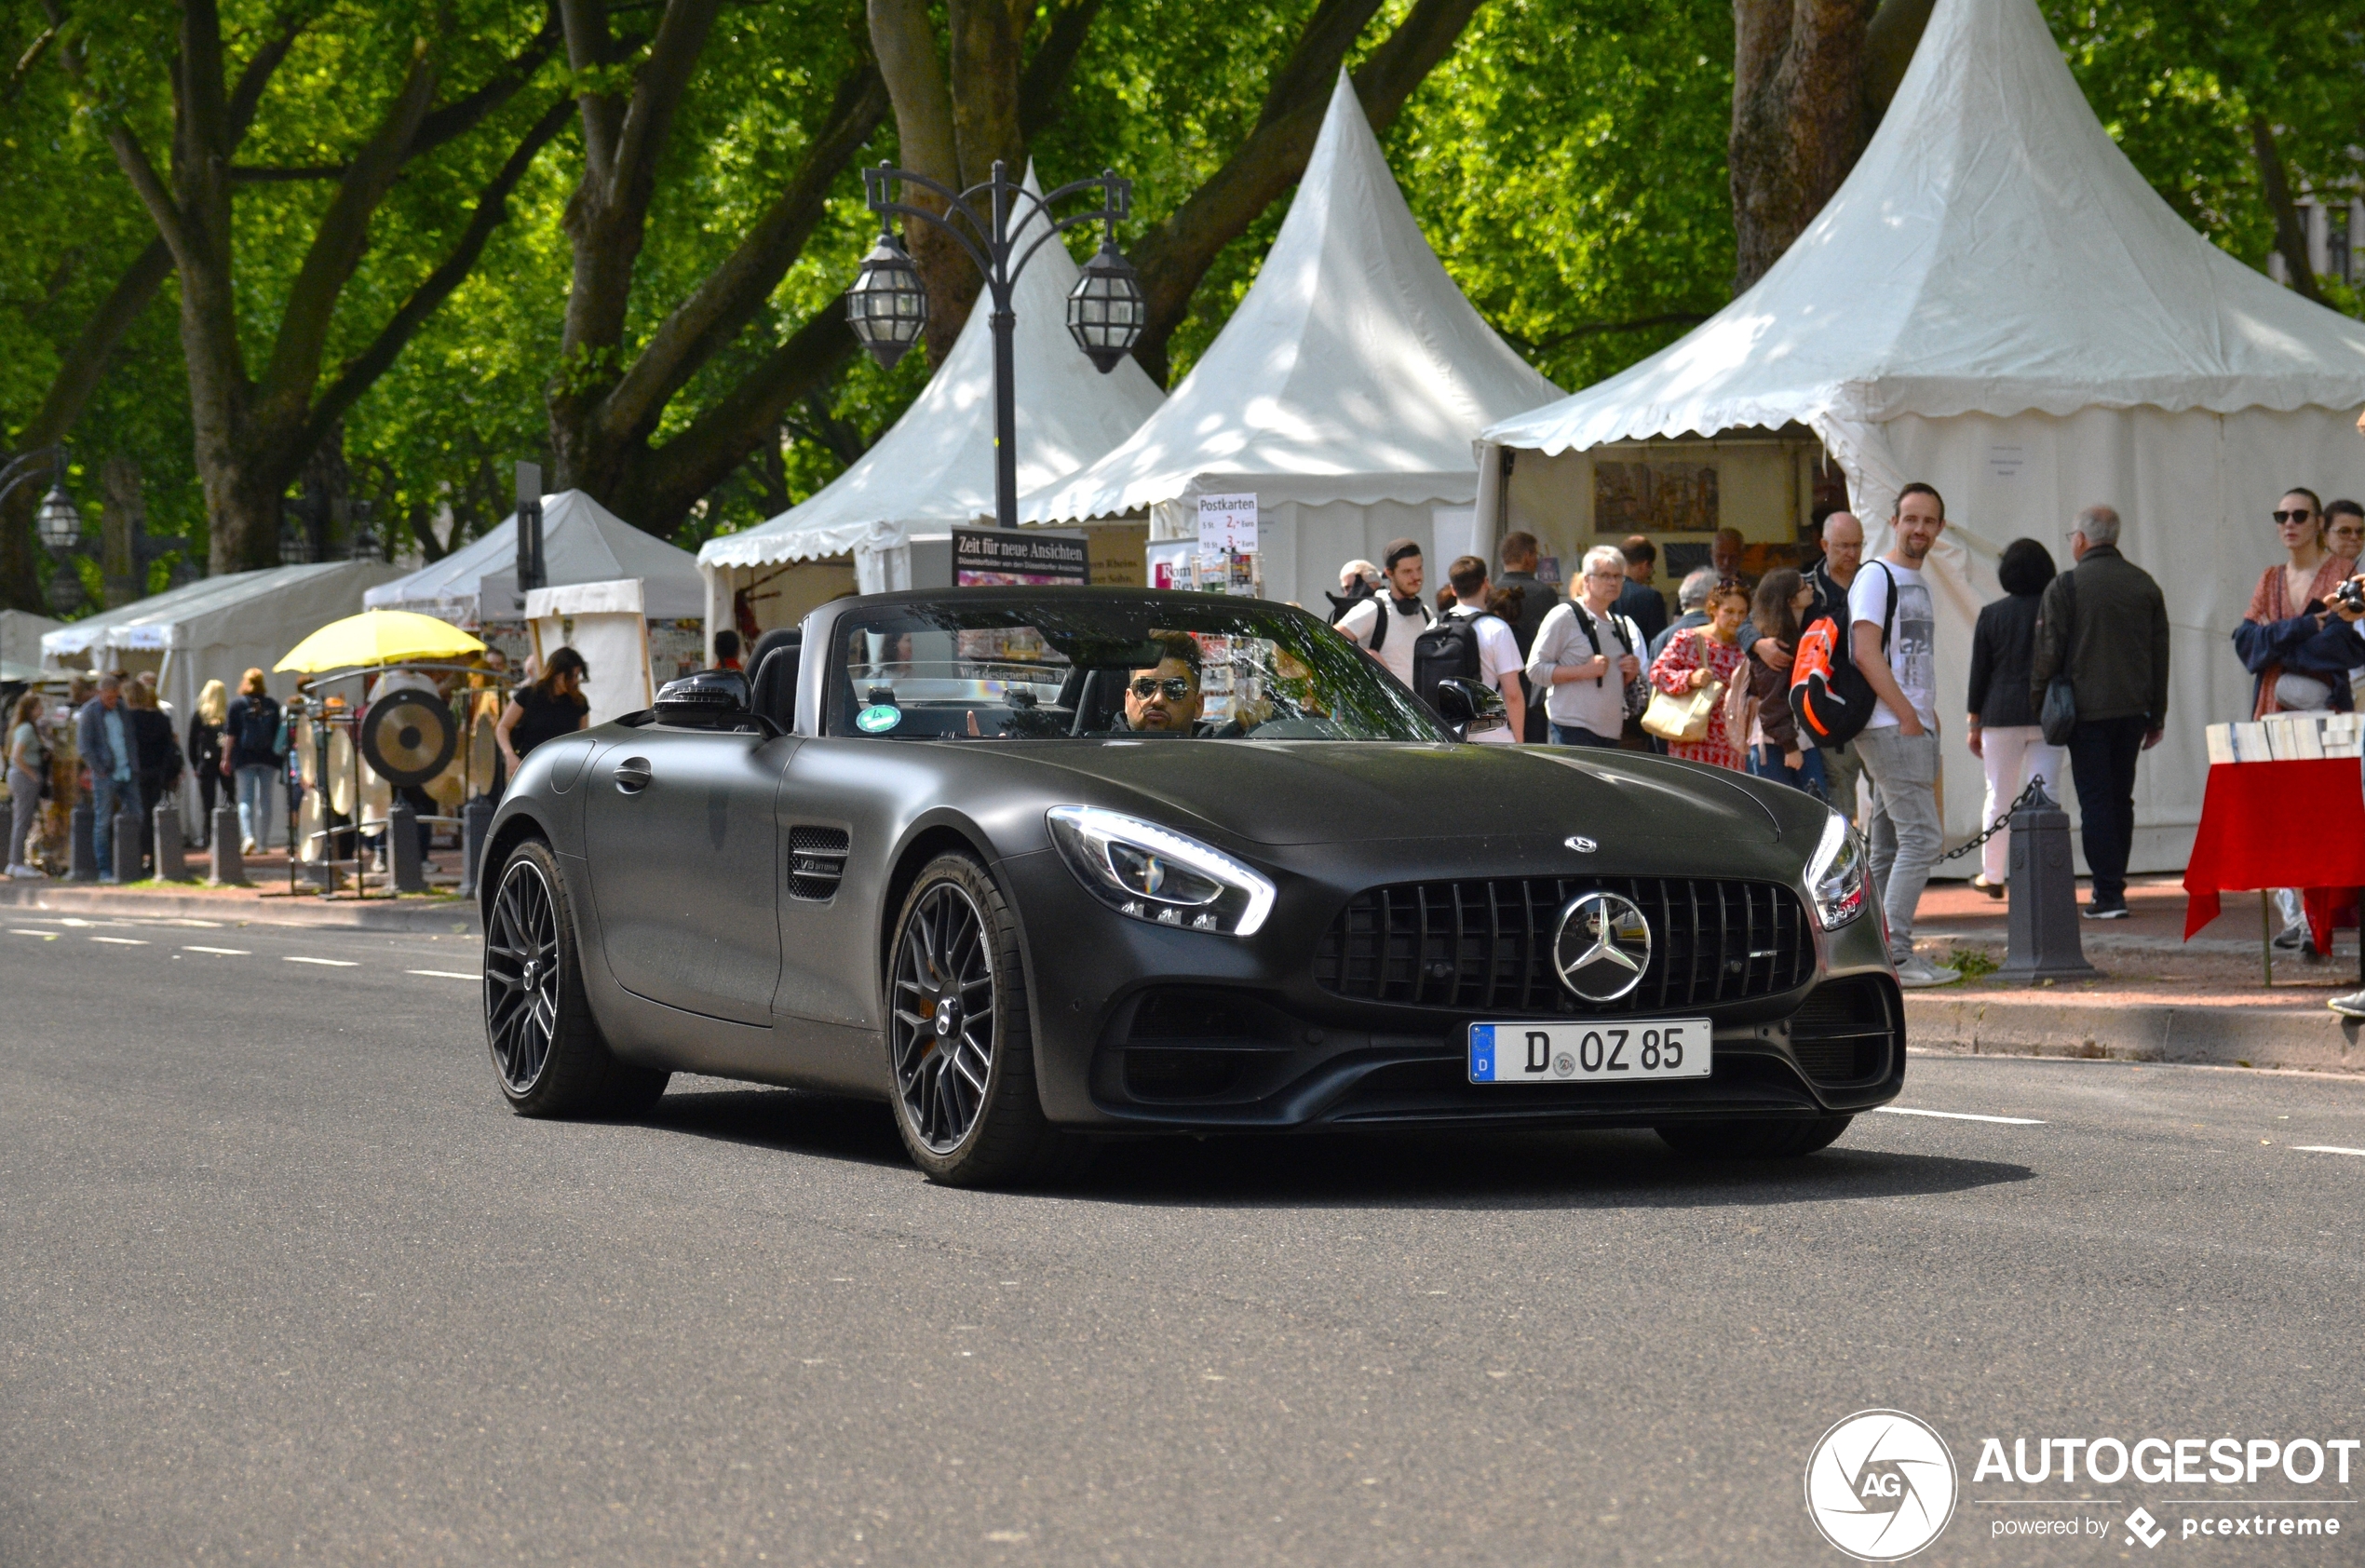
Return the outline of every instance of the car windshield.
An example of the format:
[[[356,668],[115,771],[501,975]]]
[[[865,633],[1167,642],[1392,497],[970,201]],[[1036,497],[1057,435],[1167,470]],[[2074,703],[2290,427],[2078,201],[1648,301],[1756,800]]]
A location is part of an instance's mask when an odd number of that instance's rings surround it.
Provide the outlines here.
[[[846,614],[839,623],[827,706],[829,733],[903,739],[1010,740],[1135,737],[1213,739],[1435,741],[1445,737],[1434,718],[1385,670],[1322,621],[1302,611],[1269,602],[1181,593],[1144,594],[1139,601],[1098,596],[1063,601],[1054,589],[1038,602],[960,601],[891,604]]]

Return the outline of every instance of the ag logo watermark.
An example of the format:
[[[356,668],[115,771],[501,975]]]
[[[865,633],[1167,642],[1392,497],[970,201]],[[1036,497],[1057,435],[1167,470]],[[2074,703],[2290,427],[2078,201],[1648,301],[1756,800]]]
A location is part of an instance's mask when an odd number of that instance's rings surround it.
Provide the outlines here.
[[[1918,1553],[1943,1531],[1956,1507],[1959,1482],[1953,1456],[1939,1434],[1916,1417],[1895,1410],[1870,1410],[1848,1416],[1827,1430],[1814,1447],[1805,1473],[1805,1497],[1810,1517],[1829,1543],[1846,1555],[1867,1562],[1892,1562]]]

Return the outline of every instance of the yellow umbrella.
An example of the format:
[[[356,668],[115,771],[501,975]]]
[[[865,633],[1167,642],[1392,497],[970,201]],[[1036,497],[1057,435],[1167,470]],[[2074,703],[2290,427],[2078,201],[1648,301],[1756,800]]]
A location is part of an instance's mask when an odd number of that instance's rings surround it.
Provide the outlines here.
[[[468,633],[439,618],[405,611],[370,610],[320,628],[303,641],[275,666],[276,670],[307,673],[421,660],[453,659],[485,651],[485,644]]]

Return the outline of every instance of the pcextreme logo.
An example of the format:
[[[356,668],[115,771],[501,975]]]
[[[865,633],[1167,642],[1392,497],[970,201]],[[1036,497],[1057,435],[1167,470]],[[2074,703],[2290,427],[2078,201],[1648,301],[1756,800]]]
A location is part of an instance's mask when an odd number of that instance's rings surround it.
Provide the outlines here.
[[[1865,1562],[1889,1562],[1910,1557],[1936,1539],[1952,1518],[1958,1497],[1958,1477],[1951,1452],[1933,1428],[1912,1415],[1894,1410],[1868,1410],[1844,1418],[1825,1432],[1815,1445],[1806,1468],[1805,1494],[1809,1515],[1823,1536],[1841,1552]]]

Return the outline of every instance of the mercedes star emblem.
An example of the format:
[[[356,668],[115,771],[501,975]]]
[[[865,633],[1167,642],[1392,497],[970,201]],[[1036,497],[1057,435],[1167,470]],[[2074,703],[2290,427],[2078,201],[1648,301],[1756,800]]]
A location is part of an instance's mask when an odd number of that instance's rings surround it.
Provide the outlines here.
[[[1651,931],[1639,907],[1628,898],[1601,890],[1581,894],[1564,909],[1554,939],[1553,960],[1561,981],[1574,994],[1590,1002],[1608,1003],[1624,996],[1639,986],[1651,957]]]
[[[1580,853],[1593,853],[1598,847],[1596,841],[1588,837],[1581,835],[1572,835],[1563,841],[1566,847]]]

